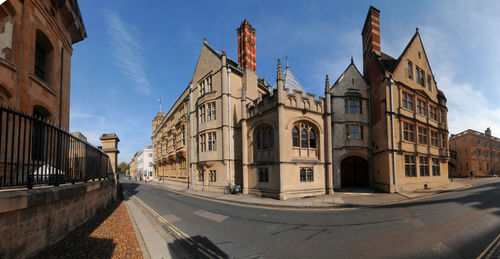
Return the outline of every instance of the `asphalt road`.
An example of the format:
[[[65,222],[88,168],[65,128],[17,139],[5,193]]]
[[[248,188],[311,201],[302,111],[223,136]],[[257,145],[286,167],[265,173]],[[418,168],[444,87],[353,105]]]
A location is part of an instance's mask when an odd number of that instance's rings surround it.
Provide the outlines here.
[[[128,182],[123,183],[125,190],[141,200],[164,219],[163,225],[166,229],[170,224],[209,251],[208,255],[226,258],[394,258],[476,258],[488,247],[500,232],[500,179],[460,191],[451,192],[410,202],[384,206],[349,210],[285,210],[260,208],[232,205],[198,198],[159,188],[155,186]]]

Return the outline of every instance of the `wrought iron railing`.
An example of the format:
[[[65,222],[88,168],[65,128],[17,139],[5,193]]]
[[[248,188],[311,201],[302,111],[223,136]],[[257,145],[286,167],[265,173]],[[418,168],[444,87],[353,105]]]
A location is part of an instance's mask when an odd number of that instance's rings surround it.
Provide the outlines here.
[[[0,105],[0,188],[5,188],[11,186],[26,186],[31,189],[35,185],[56,185],[67,183],[83,182],[106,179],[112,170],[108,155],[101,150],[55,126],[48,121]]]

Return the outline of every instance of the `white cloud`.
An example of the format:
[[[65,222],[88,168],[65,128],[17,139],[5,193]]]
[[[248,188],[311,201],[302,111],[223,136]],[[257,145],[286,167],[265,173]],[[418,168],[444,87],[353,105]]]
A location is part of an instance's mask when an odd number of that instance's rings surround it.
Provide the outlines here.
[[[466,59],[461,55],[463,50],[459,47],[452,43],[456,41],[454,34],[448,33],[441,28],[437,28],[432,26],[425,26],[420,29],[424,45],[438,85],[439,89],[443,91],[447,99],[448,115],[448,125],[450,134],[456,134],[465,130],[471,129],[483,132],[487,127],[491,127],[493,132],[496,130],[500,132],[500,109],[491,98],[493,97],[485,93],[489,88],[479,87],[481,82],[464,79],[463,72],[468,64]],[[465,42],[466,47],[473,43]]]
[[[151,93],[151,87],[147,78],[143,64],[142,56],[143,49],[138,40],[140,36],[137,30],[133,26],[124,23],[116,13],[108,10],[104,13],[106,21],[108,32],[110,36],[110,43],[113,49],[113,55],[115,63],[121,71],[134,85],[135,89],[142,93],[147,94]]]

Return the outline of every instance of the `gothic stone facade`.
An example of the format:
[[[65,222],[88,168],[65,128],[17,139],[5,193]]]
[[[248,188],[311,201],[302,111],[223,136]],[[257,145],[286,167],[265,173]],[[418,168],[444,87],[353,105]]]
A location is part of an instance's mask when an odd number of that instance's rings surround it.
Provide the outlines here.
[[[326,77],[324,97],[317,97],[306,92],[292,74],[287,62],[284,73],[279,60],[274,88],[256,74],[255,29],[245,20],[238,29],[238,64],[228,58],[224,50],[217,52],[204,40],[192,80],[167,114],[160,111],[153,120],[153,144],[155,176],[171,184],[199,190],[221,191],[229,184],[241,184],[244,192],[283,199],[333,193],[333,190],[351,186],[368,186],[390,192],[396,191],[395,181],[401,191],[439,186],[448,183],[448,158],[447,147],[446,100],[435,84],[418,31],[399,59],[393,59],[380,51],[380,37],[378,23],[379,11],[371,7],[363,30],[364,52],[364,76],[352,62],[332,86]],[[406,64],[409,60],[415,66],[420,82],[408,76]],[[407,156],[413,164],[404,162]],[[409,132],[402,130],[411,125]],[[408,107],[408,95],[412,103]]]

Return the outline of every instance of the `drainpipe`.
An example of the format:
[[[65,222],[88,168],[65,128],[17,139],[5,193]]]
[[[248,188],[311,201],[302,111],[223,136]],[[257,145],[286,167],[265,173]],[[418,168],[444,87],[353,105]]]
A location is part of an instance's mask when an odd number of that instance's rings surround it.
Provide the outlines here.
[[[60,84],[59,103],[59,128],[63,127],[62,126],[62,103],[63,85],[63,58],[64,52],[63,48],[61,48],[60,63]],[[69,126],[68,129],[66,130],[69,130]]]
[[[229,170],[229,184],[230,188],[232,185],[232,181],[231,154],[231,113],[230,94],[230,78],[231,70],[228,65],[227,69],[228,85],[228,111],[227,109],[228,115],[228,156],[229,162],[228,160],[229,166],[228,165]]]
[[[368,92],[369,90],[368,97],[368,109],[366,109],[370,111],[370,113],[368,113],[369,127],[369,144],[370,164],[370,169],[371,179],[370,186],[373,187],[374,175],[373,156],[373,140],[372,131],[372,127],[371,108],[372,110],[371,103],[371,87],[372,86],[368,85]]]
[[[194,175],[193,168],[193,162],[194,158],[193,149],[194,151],[193,144],[193,126],[191,113],[192,97],[192,90],[193,86],[191,82],[190,84],[189,101],[188,110],[189,118],[188,116],[189,128],[190,133],[189,131],[190,139],[189,137],[190,142],[188,147],[190,147],[190,160],[189,158],[190,166],[190,180],[189,187],[192,191],[193,189],[193,179]]]
[[[393,86],[394,80],[391,75],[389,79],[390,95],[390,111],[391,129],[392,159],[392,165],[393,179],[393,183],[395,187],[395,193],[399,192],[398,191],[397,186],[396,172],[395,155],[395,150],[394,129],[394,125],[393,112],[394,114],[393,107]]]

